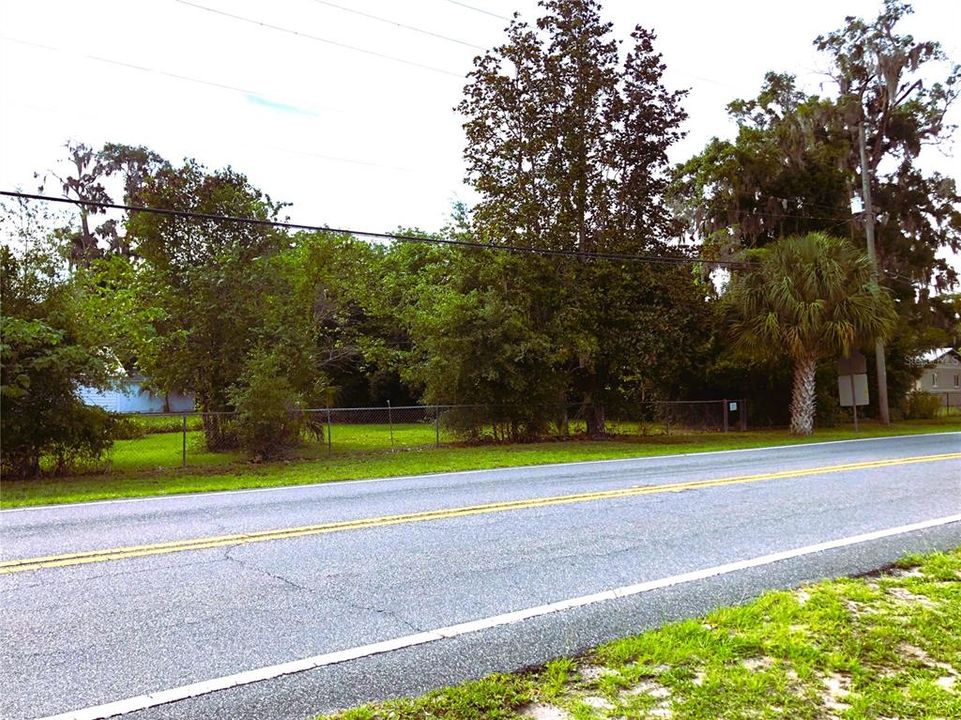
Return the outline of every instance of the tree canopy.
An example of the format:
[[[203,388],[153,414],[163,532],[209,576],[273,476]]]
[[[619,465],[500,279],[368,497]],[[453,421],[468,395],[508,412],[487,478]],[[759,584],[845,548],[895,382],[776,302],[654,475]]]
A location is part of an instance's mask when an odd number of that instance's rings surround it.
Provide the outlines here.
[[[551,368],[541,372],[562,402],[569,397],[585,402],[589,433],[604,434],[605,406],[650,369],[648,382],[671,360],[659,344],[663,329],[644,322],[647,298],[656,297],[672,307],[679,302],[686,310],[702,301],[693,291],[694,277],[681,271],[653,272],[639,265],[609,263],[588,259],[591,252],[665,254],[673,223],[661,197],[667,182],[667,149],[681,134],[683,92],[667,90],[662,81],[665,66],[654,48],[655,34],[639,26],[631,33],[630,46],[622,58],[610,24],[601,20],[599,3],[590,0],[544,0],[538,4],[543,14],[533,26],[516,17],[507,29],[505,43],[477,58],[458,110],[465,118],[467,179],[482,197],[472,212],[471,232],[485,243],[582,253],[581,261],[547,261],[535,258],[498,260],[488,268],[489,296],[475,288],[471,303],[486,303],[481,314],[494,319],[506,297],[498,289],[513,287],[510,311],[514,330],[508,345],[523,347],[524,361]],[[672,350],[679,353],[694,340],[677,327]]]

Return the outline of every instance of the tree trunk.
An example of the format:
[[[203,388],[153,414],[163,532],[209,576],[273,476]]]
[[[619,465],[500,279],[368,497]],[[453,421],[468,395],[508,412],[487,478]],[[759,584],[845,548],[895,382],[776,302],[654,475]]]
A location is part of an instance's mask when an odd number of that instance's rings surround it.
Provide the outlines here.
[[[603,404],[589,400],[586,415],[587,433],[590,438],[602,438],[606,436],[606,412]]]
[[[802,435],[813,435],[814,427],[815,401],[816,385],[815,381],[816,359],[808,357],[797,360],[795,364],[791,406],[790,405],[791,419],[790,429],[793,434]]]
[[[212,415],[205,412],[202,415],[202,419],[204,431],[206,448],[209,450],[214,451],[221,449],[223,444],[221,430],[220,417],[216,415]]]
[[[222,416],[213,413],[217,410],[221,410],[223,405],[214,401],[209,394],[203,393],[197,397],[197,404],[202,414],[202,421],[206,448],[211,451],[218,451],[226,448],[223,430]]]

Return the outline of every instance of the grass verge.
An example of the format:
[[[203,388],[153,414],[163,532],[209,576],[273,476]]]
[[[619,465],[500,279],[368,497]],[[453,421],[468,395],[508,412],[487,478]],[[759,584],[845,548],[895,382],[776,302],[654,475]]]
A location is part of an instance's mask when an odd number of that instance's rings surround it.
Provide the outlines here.
[[[239,454],[194,453],[195,466],[184,469],[149,470],[151,464],[171,453],[171,447],[182,442],[180,434],[155,434],[139,440],[119,441],[113,457],[114,473],[98,475],[82,475],[64,478],[48,477],[26,481],[4,481],[0,487],[0,507],[7,508],[186,493],[298,485],[312,483],[530,465],[755,448],[778,445],[935,432],[961,431],[961,419],[943,418],[929,421],[910,421],[887,426],[865,423],[858,434],[847,428],[823,429],[810,438],[799,438],[781,430],[724,433],[708,432],[626,437],[603,441],[576,441],[501,445],[425,447],[393,450],[381,440],[360,439],[352,443],[344,443],[330,455],[294,461],[256,464],[244,461]]]
[[[605,645],[581,657],[558,659],[539,669],[517,674],[502,674],[421,696],[357,708],[330,717],[339,720],[466,720],[528,718],[583,720],[598,718],[674,718],[681,720],[753,718],[961,718],[961,548],[957,551],[906,558],[888,573],[863,578],[825,581],[793,591],[769,593],[744,606],[720,609],[702,618],[680,622]]]

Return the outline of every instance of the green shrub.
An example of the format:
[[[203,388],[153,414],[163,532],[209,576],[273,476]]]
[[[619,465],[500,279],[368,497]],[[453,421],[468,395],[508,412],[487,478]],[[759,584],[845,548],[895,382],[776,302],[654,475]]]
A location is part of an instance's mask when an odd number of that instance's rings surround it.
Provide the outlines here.
[[[441,424],[446,431],[465,441],[476,442],[488,440],[518,442],[532,441],[547,434],[553,420],[557,432],[563,434],[567,426],[567,416],[561,417],[558,411],[556,419],[549,417],[549,412],[540,406],[527,407],[522,404],[501,406],[469,406],[444,409],[440,417]]]
[[[938,416],[941,406],[942,401],[938,396],[921,390],[915,390],[907,394],[904,400],[902,409],[905,419],[932,419]]]
[[[143,434],[150,434],[182,432],[183,428],[183,415],[145,415],[128,415],[123,417],[140,428]],[[187,431],[204,430],[203,418],[198,414],[187,415]]]
[[[283,454],[287,450],[299,444],[303,427],[303,414],[299,409],[300,398],[282,372],[279,358],[270,353],[257,353],[248,361],[242,384],[234,386],[229,393],[231,401],[237,412],[233,422],[240,445],[256,459],[269,459]]]
[[[103,362],[96,353],[74,341],[67,332],[42,321],[3,316],[0,321],[0,395],[4,412],[0,413],[0,470],[7,477],[33,477],[47,470],[61,474],[70,470],[77,461],[97,461],[112,444],[113,417],[103,409],[84,405],[76,391],[80,384],[98,382],[103,376]]]
[[[61,417],[58,435],[52,441],[47,449],[53,460],[53,473],[60,475],[72,473],[78,463],[97,462],[113,444],[113,429],[115,420],[112,415],[101,408],[78,403],[70,405],[65,414]]]
[[[132,440],[141,439],[146,436],[147,432],[146,428],[134,418],[120,414],[113,415],[113,422],[111,434],[114,440]]]

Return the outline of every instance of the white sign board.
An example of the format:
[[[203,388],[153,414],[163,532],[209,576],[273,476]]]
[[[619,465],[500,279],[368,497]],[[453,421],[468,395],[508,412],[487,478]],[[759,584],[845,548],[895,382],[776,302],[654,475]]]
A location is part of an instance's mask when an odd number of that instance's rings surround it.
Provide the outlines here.
[[[840,405],[843,407],[850,407],[854,404],[852,401],[852,377],[853,379],[853,388],[858,406],[863,406],[869,404],[868,385],[867,374],[862,373],[853,375],[843,375],[838,377],[838,385]]]

